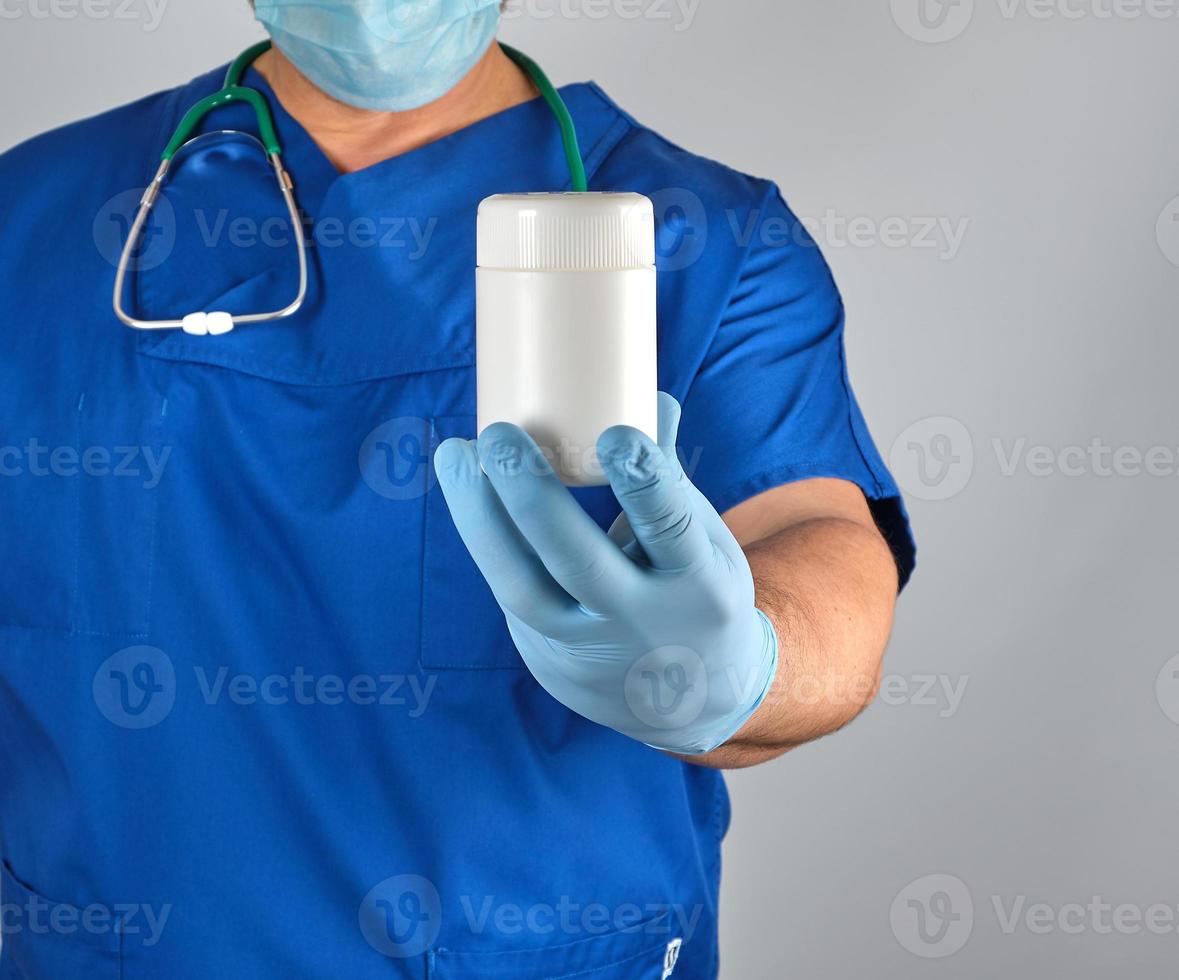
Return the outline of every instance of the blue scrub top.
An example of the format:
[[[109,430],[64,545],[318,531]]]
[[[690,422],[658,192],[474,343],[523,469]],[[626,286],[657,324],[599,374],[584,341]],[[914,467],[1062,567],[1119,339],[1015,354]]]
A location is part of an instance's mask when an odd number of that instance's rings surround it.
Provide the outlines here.
[[[221,68],[180,88],[37,138],[0,157],[0,792],[3,928],[0,978],[205,980],[209,977],[660,980],[673,959],[676,980],[716,977],[720,851],[730,812],[721,775],[684,764],[574,715],[547,695],[523,667],[492,597],[457,536],[428,459],[443,438],[475,435],[474,319],[475,207],[490,193],[565,189],[569,179],[554,118],[538,99],[364,171],[340,176],[254,71],[246,79],[269,99],[312,239],[309,299],[296,317],[215,337],[127,330],[110,312],[114,265],[142,186],[184,110],[220,85]],[[822,257],[772,185],[685,152],[636,122],[592,83],[565,87],[594,189],[648,193],[659,215],[659,383],[685,405],[680,445],[691,476],[721,512],[773,486],[810,477],[839,477],[862,486],[907,578],[914,553],[896,488],[873,445],[846,380],[841,302]],[[243,142],[208,140],[184,156],[138,252],[127,301],[142,316],[173,317],[198,309],[253,312],[285,305],[296,286],[291,238],[270,170]],[[578,493],[604,527],[618,512],[608,489]],[[255,131],[251,113],[232,106],[205,124]]]

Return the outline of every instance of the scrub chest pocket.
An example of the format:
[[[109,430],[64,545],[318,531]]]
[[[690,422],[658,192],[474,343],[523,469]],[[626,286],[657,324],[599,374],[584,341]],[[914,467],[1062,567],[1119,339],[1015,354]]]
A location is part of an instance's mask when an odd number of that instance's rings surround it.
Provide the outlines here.
[[[90,635],[134,638],[148,635],[152,608],[152,574],[159,489],[165,480],[170,452],[163,439],[165,399],[142,390],[129,393],[105,388],[96,395],[81,393],[65,405],[47,393],[37,405],[16,404],[0,395],[0,512],[3,516],[4,553],[0,566],[0,626]]]

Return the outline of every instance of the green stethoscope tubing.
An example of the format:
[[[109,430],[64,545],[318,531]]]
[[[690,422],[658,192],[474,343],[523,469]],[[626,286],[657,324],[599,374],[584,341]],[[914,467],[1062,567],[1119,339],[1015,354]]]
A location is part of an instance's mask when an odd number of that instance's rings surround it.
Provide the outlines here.
[[[269,153],[281,155],[281,147],[274,128],[272,116],[264,98],[255,90],[241,86],[241,81],[249,65],[271,48],[271,41],[267,40],[255,44],[240,54],[228,68],[222,89],[197,103],[186,113],[161,157],[169,161],[190,137],[204,117],[220,106],[243,100],[251,105],[257,118],[261,140]],[[564,100],[538,64],[524,53],[507,45],[501,44],[502,51],[531,78],[557,120],[570,173],[571,189],[576,192],[586,192],[587,179],[574,123]]]
[[[514,48],[501,44],[502,49],[530,78],[553,113],[558,123],[571,179],[571,191],[578,192],[587,192],[587,178],[573,120],[563,99],[538,64],[526,55]]]
[[[176,328],[184,325],[181,319],[146,321],[130,316],[122,306],[125,279],[134,249],[175,156],[191,139],[204,118],[219,107],[242,101],[253,109],[258,125],[259,139],[273,168],[293,224],[299,259],[299,288],[295,299],[283,308],[265,313],[236,315],[232,319],[235,324],[279,319],[290,315],[300,308],[307,292],[306,244],[301,220],[293,193],[293,183],[281,163],[282,150],[269,105],[260,91],[241,85],[246,69],[271,46],[271,40],[264,40],[246,49],[229,66],[221,89],[192,106],[185,114],[161,155],[159,169],[141,198],[139,209],[117,265],[113,305],[116,315],[126,325],[140,329]],[[567,107],[559,93],[536,62],[518,50],[501,44],[504,53],[527,74],[552,112],[558,124],[570,176],[570,190],[580,193],[587,191],[587,178],[574,123]]]
[[[161,156],[161,160],[170,161],[176,153],[190,138],[203,118],[219,107],[239,101],[248,103],[254,110],[259,129],[260,139],[269,154],[281,155],[281,147],[274,127],[272,115],[265,99],[257,90],[241,86],[241,80],[246,70],[253,61],[272,46],[268,40],[253,45],[237,57],[228,69],[222,88],[217,92],[203,99],[190,108],[181,121]]]

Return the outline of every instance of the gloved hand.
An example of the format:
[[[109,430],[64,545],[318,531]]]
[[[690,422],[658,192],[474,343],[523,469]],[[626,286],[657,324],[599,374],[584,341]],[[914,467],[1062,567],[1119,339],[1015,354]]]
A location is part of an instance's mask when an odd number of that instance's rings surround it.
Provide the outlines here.
[[[768,619],[754,606],[754,584],[746,557],[717,512],[685,476],[675,450],[680,407],[672,396],[660,393],[658,446],[637,429],[620,426],[605,431],[597,443],[598,456],[623,511],[607,536],[564,487],[533,440],[520,428],[503,422],[489,426],[475,443],[455,438],[442,443],[435,456],[435,471],[460,534],[504,611],[512,638],[531,673],[553,697],[578,714],[655,747],[683,754],[705,754],[729,740],[757,709],[774,680],[778,656],[776,635]]]

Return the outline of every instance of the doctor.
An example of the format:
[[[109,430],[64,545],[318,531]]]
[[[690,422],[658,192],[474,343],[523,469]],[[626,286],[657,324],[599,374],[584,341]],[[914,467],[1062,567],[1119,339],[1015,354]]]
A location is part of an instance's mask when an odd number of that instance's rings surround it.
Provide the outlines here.
[[[114,266],[145,179],[187,108],[219,88],[225,69],[17,146],[0,158],[0,724],[0,977],[96,980],[383,977],[479,980],[716,978],[720,846],[730,818],[721,769],[760,764],[846,725],[873,699],[897,593],[914,563],[904,512],[847,384],[841,302],[824,261],[772,185],[687,153],[636,121],[592,83],[564,87],[592,188],[643,192],[658,205],[661,440],[614,428],[598,444],[613,486],[569,493],[522,431],[501,424],[475,432],[473,321],[474,217],[478,201],[495,192],[562,190],[570,181],[559,132],[528,76],[494,42],[501,10],[490,0],[258,2],[256,14],[275,42],[242,79],[266,99],[306,221],[308,295],[296,315],[214,336],[126,329],[110,311]],[[204,119],[201,137],[182,151],[137,251],[124,302],[141,318],[276,309],[298,288],[295,237],[264,156],[250,138],[213,132],[257,129],[250,107],[233,103]]]

